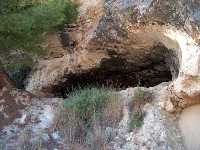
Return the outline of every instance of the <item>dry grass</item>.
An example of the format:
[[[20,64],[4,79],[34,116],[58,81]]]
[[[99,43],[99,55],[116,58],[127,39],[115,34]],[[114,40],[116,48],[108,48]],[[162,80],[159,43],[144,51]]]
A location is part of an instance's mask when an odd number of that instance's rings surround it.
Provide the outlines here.
[[[115,127],[119,122],[122,117],[122,112],[123,104],[117,93],[116,93],[111,96],[113,97],[110,97],[110,101],[109,102],[104,109],[102,115],[103,120],[102,118],[102,120],[105,126],[110,126]]]
[[[35,140],[31,140],[31,135],[30,131],[24,129],[14,138],[17,138],[12,140],[16,140],[16,142],[14,146],[9,144],[7,141],[7,139],[3,140],[0,141],[0,150],[8,150],[12,149],[13,150],[13,147],[16,150],[42,150],[44,145],[43,146],[44,142],[43,139],[39,136],[36,137]],[[11,146],[12,148],[9,147]]]
[[[59,130],[63,133],[64,138],[64,142],[68,144],[73,143],[83,143],[82,139],[81,141],[82,134],[81,136],[82,132],[78,132],[82,130],[83,130],[81,125],[82,123],[80,119],[78,118],[73,110],[67,110],[63,108],[63,106],[62,105],[57,115],[58,120],[57,118],[55,121],[55,128]]]
[[[37,141],[34,141],[34,142],[29,139],[31,139],[31,135],[30,135],[29,131],[24,130],[22,131],[21,132],[18,138],[19,142],[20,143],[18,147],[16,147],[16,150],[42,150],[43,142],[42,138],[41,137],[37,137]]]
[[[129,105],[131,110],[136,110],[140,109],[147,103],[151,102],[152,100],[152,94],[148,91],[146,91],[140,87],[138,87],[136,93],[135,91],[134,96],[130,104]]]
[[[109,89],[105,88],[87,88],[80,91],[77,91],[71,95],[67,101],[72,101],[66,104],[68,105],[62,105],[59,110],[57,120],[55,120],[55,129],[60,131],[63,135],[64,142],[68,145],[70,145],[70,148],[78,150],[81,146],[83,150],[84,148],[88,150],[108,150],[108,140],[106,136],[105,131],[106,127],[116,127],[118,124],[122,116],[122,103],[117,93]]]
[[[88,146],[89,144],[89,149],[94,150],[108,150],[108,145],[107,147],[108,142],[106,138],[104,129],[105,129],[101,124],[101,123],[98,119],[94,118],[92,125],[92,127],[90,131],[88,132],[87,137],[88,140],[86,142]]]

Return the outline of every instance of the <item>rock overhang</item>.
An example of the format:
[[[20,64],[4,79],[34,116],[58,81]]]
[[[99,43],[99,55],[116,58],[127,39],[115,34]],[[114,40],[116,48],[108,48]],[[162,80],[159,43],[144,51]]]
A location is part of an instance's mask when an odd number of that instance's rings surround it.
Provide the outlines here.
[[[187,1],[182,0],[178,2],[173,0],[167,1],[153,1],[149,0],[143,1],[124,1],[120,0],[114,1],[103,1],[99,0],[92,4],[85,1],[80,1],[80,15],[82,27],[78,33],[79,39],[76,38],[78,44],[74,49],[74,53],[57,59],[52,60],[53,62],[57,64],[62,61],[58,66],[59,72],[56,73],[52,67],[51,59],[42,63],[43,70],[38,69],[32,75],[28,83],[27,88],[30,91],[46,89],[56,86],[63,82],[65,77],[71,74],[80,74],[99,67],[104,60],[110,61],[114,58],[119,58],[138,66],[144,66],[148,61],[149,56],[154,48],[160,45],[164,46],[169,53],[169,55],[163,57],[169,62],[168,66],[173,77],[172,82],[169,87],[172,91],[173,98],[169,98],[171,102],[174,99],[178,99],[187,98],[180,93],[183,93],[189,97],[193,95],[197,95],[200,91],[198,84],[197,84],[192,88],[185,88],[183,84],[184,82],[188,81],[187,77],[191,77],[192,82],[199,83],[198,79],[200,75],[200,50],[198,42],[198,37],[199,33],[197,29],[199,23],[191,20],[198,20],[198,17],[195,18],[193,6]],[[183,7],[186,3],[191,11],[187,13],[187,9]],[[187,18],[191,19],[185,25]],[[188,29],[188,24],[193,27]],[[199,4],[194,1],[192,4]],[[82,23],[84,19],[86,23]],[[189,86],[192,87],[193,83]],[[175,12],[170,10],[176,10]]]

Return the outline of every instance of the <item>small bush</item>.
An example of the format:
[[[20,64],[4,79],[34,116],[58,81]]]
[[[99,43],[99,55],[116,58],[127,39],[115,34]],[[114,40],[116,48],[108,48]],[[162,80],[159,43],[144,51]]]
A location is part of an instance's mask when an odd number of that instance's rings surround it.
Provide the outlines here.
[[[129,128],[130,130],[141,127],[143,123],[144,114],[142,110],[143,106],[147,103],[151,102],[152,100],[152,94],[150,92],[146,91],[140,87],[138,87],[134,94],[134,95],[133,99],[129,105],[130,107],[130,121]]]
[[[11,79],[15,82],[15,86],[20,89],[24,89],[25,87],[25,81],[31,71],[31,67],[30,67],[32,63],[30,62],[22,62],[18,61],[14,64],[10,64],[6,66],[7,73],[9,74],[10,79]]]
[[[93,115],[100,117],[99,115],[101,115],[102,111],[106,104],[106,103],[109,99],[110,94],[111,94],[109,90],[105,88],[86,88],[84,89],[75,91],[69,98],[69,99],[65,101],[64,106],[66,109],[70,109],[69,108],[74,110],[76,114],[79,114],[80,119],[83,121],[88,122],[92,120]]]
[[[2,69],[6,71],[9,76],[16,84],[15,84],[17,88],[23,89],[25,85],[24,81],[26,80],[29,74],[34,63],[31,57],[31,56],[26,53],[20,53],[19,51],[15,51],[13,50],[11,54],[5,55],[3,57],[1,53],[0,55],[0,59],[2,62]]]
[[[68,99],[64,101],[58,113],[58,120],[56,120],[56,129],[61,130],[65,138],[67,143],[74,144],[81,144],[91,148],[95,146],[96,147],[102,147],[100,148],[106,147],[106,138],[104,138],[105,133],[105,128],[108,126],[113,127],[117,125],[121,118],[122,114],[122,104],[118,96],[113,90],[108,88],[103,88],[90,87],[82,89],[76,90],[70,95]],[[98,131],[97,133],[97,129],[99,129]]]
[[[46,33],[51,31],[64,24],[73,22],[76,18],[78,13],[77,8],[70,0],[44,0],[46,1],[38,0],[9,0],[1,0],[0,3],[0,47],[1,53],[10,50],[15,49],[19,49],[26,50],[31,53],[39,54],[43,53],[40,44],[45,37]]]
[[[138,112],[132,112],[131,114],[129,128],[130,130],[141,127],[143,123],[143,115],[141,111],[136,111]]]

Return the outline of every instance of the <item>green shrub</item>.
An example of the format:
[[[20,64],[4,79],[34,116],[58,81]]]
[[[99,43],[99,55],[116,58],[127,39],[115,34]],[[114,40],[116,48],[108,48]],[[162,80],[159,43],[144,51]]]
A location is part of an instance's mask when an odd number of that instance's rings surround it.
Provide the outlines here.
[[[30,65],[26,65],[19,63],[17,63],[14,67],[13,64],[11,68],[6,68],[7,70],[8,76],[9,74],[10,80],[11,78],[14,83],[15,81],[15,86],[19,89],[24,89],[25,87],[25,81],[31,71],[31,69]]]
[[[120,120],[122,116],[122,109],[123,104],[120,99],[118,94],[114,90],[109,88],[88,87],[82,89],[76,90],[72,92],[68,99],[66,99],[58,111],[58,115],[55,121],[55,129],[60,131],[63,133],[63,137],[66,143],[71,144],[81,144],[87,147],[88,145],[92,149],[93,146],[105,146],[106,140],[104,136],[106,127],[115,127]]]
[[[2,66],[0,61],[0,63],[1,69],[6,71],[6,72],[9,76],[11,80],[15,82],[17,84],[15,84],[17,88],[23,89],[25,85],[24,83],[28,76],[34,63],[32,57],[28,54],[23,52],[23,53],[18,52],[20,51],[15,51],[13,50],[11,54],[6,55],[1,53],[0,56],[1,62],[2,60]]]
[[[87,122],[92,120],[92,117],[95,115],[101,117],[98,115],[101,115],[103,109],[108,101],[111,94],[111,92],[109,89],[103,88],[97,88],[91,87],[93,88],[87,88],[75,91],[72,93],[68,100],[65,101],[64,106],[67,109],[73,109],[75,113],[79,115],[80,119]]]
[[[130,119],[129,128],[130,130],[141,127],[143,123],[143,117],[142,108],[145,102],[145,94],[146,94],[144,90],[140,87],[138,87],[134,94],[133,100],[132,101],[130,105],[129,104],[130,108]]]
[[[136,112],[132,112],[131,114],[129,128],[130,130],[141,127],[143,123],[143,116],[142,112],[138,111]]]
[[[138,87],[135,92],[132,100],[129,104],[130,118],[129,128],[130,130],[141,127],[143,123],[144,115],[143,110],[142,110],[144,106],[146,103],[150,103],[151,102],[153,97],[152,98],[152,93],[148,91],[146,91],[142,88],[140,87]]]
[[[32,1],[26,0],[1,0],[0,5],[0,48],[1,52],[7,51],[13,49],[19,49],[26,50],[32,53],[41,53],[42,47],[41,49],[40,44],[45,37],[46,33],[51,31],[66,23],[70,23],[76,20],[77,15],[78,11],[77,10],[77,6],[73,4],[70,0],[45,0],[41,1],[37,0]]]

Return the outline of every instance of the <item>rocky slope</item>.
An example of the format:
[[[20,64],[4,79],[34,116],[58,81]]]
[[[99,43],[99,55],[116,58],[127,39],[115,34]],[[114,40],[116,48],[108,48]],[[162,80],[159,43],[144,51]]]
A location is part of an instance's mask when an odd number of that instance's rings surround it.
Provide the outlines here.
[[[142,110],[145,115],[142,127],[131,130],[129,128],[131,118],[130,113],[130,103],[133,99],[134,95],[136,95],[138,88],[129,88],[120,92],[119,93],[124,104],[123,107],[123,117],[119,124],[116,128],[107,127],[105,131],[106,141],[109,141],[108,145],[108,149],[115,150],[129,150],[154,149],[158,150],[169,149],[177,149],[184,150],[183,140],[178,126],[178,121],[177,117],[164,111],[159,104],[163,95],[161,91],[165,91],[166,87],[169,83],[164,83],[155,87],[149,88],[143,88],[144,91],[152,93],[153,98],[152,102],[145,105]],[[19,110],[19,114],[13,122],[13,123],[8,125],[1,129],[0,133],[0,146],[7,150],[13,150],[17,147],[24,147],[30,149],[38,148],[53,149],[62,149],[71,150],[72,148],[65,144],[65,141],[62,137],[62,133],[53,128],[54,120],[58,119],[57,113],[61,99],[41,98],[43,99],[38,99],[32,100],[31,105],[27,106],[25,109]],[[74,150],[84,149],[84,147],[78,146]]]

